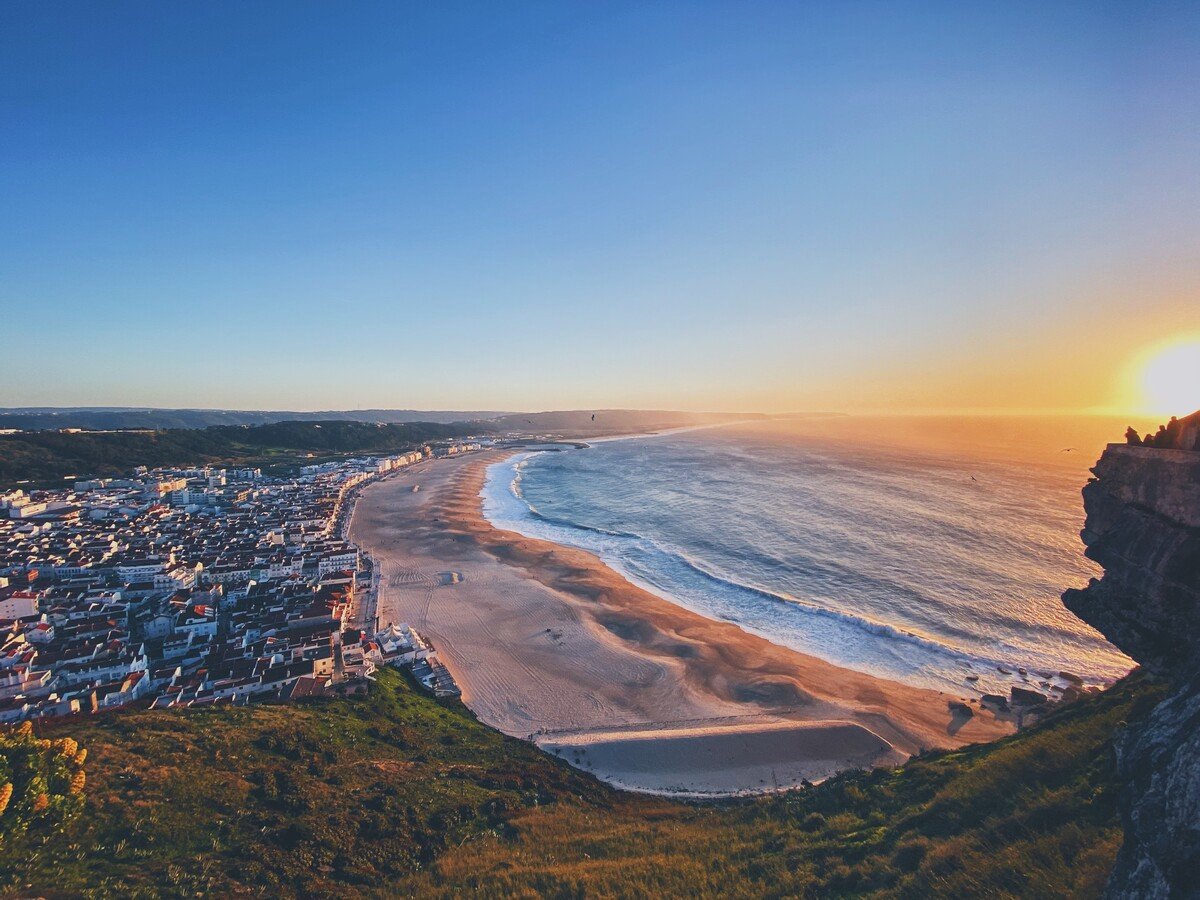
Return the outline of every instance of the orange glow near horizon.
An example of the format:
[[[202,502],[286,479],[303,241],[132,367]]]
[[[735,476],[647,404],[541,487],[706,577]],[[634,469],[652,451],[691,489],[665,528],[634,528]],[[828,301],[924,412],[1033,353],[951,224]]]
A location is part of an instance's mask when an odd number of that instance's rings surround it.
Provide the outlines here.
[[[1130,365],[1128,383],[1137,408],[1148,414],[1184,416],[1200,409],[1200,333],[1177,338],[1151,347],[1139,354]]]

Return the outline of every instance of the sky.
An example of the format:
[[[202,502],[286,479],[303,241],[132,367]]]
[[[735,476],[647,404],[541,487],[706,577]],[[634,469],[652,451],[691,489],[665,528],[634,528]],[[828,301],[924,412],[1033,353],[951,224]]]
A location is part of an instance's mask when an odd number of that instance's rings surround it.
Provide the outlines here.
[[[1122,411],[1140,408],[1135,365],[1200,329],[1200,3],[522,3],[6,3],[0,16],[0,404],[317,409],[363,408],[522,409],[617,407],[782,411]]]

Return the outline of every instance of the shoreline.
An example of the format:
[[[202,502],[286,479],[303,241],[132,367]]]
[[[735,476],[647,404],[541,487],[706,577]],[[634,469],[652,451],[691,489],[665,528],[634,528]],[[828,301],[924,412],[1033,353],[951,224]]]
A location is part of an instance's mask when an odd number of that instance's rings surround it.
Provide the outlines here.
[[[590,553],[494,528],[483,515],[480,493],[488,466],[521,451],[495,451],[421,463],[362,490],[351,524],[352,537],[381,567],[378,607],[381,623],[406,621],[431,636],[463,691],[463,701],[487,724],[528,740],[619,787],[678,796],[726,796],[780,789],[820,779],[846,768],[895,764],[924,749],[991,740],[1012,732],[1013,724],[977,707],[971,717],[952,713],[949,704],[960,697],[875,678],[775,645],[730,623],[708,619],[634,585]],[[462,583],[439,586],[438,573],[459,571]]]
[[[491,465],[482,494],[485,517],[495,528],[591,553],[633,585],[704,617],[733,624],[768,641],[874,677],[949,694],[966,693],[977,700],[985,695],[1008,695],[1013,687],[1049,692],[1051,697],[1072,687],[1104,689],[1129,672],[1133,661],[1121,668],[1109,657],[1075,658],[1071,655],[1115,650],[1096,632],[1091,635],[1101,646],[1087,647],[1088,634],[1063,632],[1067,642],[1060,654],[1054,647],[1008,643],[1003,634],[996,642],[958,645],[934,628],[922,631],[878,615],[878,610],[849,610],[836,604],[816,604],[776,586],[765,587],[703,558],[694,559],[689,551],[663,546],[626,523],[598,527],[574,521],[571,514],[544,515],[524,497],[526,469],[557,448],[522,448]],[[786,610],[777,620],[767,606],[779,606]],[[650,435],[627,435],[618,440],[654,437]]]

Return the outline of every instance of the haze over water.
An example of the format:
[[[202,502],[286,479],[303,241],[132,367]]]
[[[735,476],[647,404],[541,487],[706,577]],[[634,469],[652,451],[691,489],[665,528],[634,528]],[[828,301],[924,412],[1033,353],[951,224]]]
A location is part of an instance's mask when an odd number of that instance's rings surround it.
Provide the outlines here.
[[[1100,570],[1086,559],[1078,535],[1083,516],[1080,490],[1105,442],[1119,439],[1126,423],[1101,418],[843,418],[781,421],[598,443],[585,450],[524,454],[491,467],[484,491],[485,512],[498,526],[594,552],[628,578],[706,616],[731,621],[770,640],[856,670],[963,695],[1022,683],[1019,666],[1036,686],[1044,673],[1074,672],[1095,683],[1122,675],[1133,663],[1063,607],[1058,597],[1066,587],[1083,585]]]

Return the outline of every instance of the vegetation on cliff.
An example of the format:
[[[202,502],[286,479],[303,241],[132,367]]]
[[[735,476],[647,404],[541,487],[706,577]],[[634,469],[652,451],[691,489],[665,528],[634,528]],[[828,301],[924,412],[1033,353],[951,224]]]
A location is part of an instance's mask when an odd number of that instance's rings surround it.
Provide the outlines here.
[[[136,466],[166,466],[220,464],[266,465],[305,462],[311,454],[328,456],[347,453],[382,454],[398,452],[426,442],[479,434],[487,427],[476,423],[439,424],[433,423],[377,424],[347,421],[284,422],[255,426],[217,426],[201,429],[171,429],[152,431],[84,432],[40,431],[0,436],[0,488],[25,480],[42,485],[62,482],[63,478],[126,475]]]
[[[449,895],[470,891],[564,896],[628,894],[870,896],[1097,896],[1122,840],[1110,741],[1123,722],[1135,723],[1158,697],[1158,689],[1137,675],[1104,694],[1056,709],[1040,725],[994,744],[926,755],[896,769],[849,773],[814,788],[766,798],[700,805],[617,792],[531,747],[481,726],[460,703],[441,704],[415,691],[389,669],[365,698],[191,711],[128,711],[38,728],[50,739],[71,735],[90,747],[85,810],[62,831],[13,837],[0,859],[0,890],[137,895],[253,892],[304,896]]]

